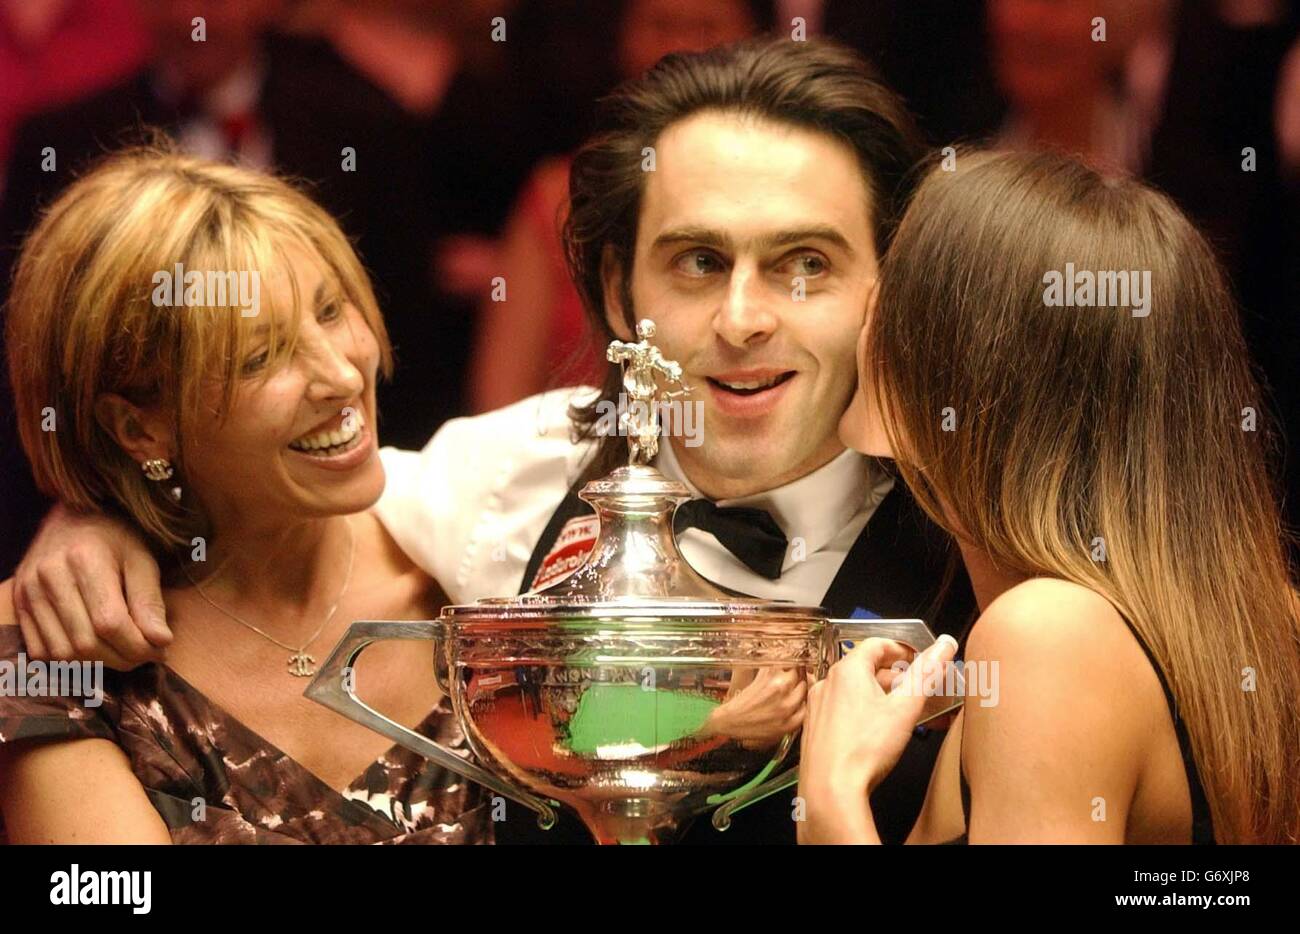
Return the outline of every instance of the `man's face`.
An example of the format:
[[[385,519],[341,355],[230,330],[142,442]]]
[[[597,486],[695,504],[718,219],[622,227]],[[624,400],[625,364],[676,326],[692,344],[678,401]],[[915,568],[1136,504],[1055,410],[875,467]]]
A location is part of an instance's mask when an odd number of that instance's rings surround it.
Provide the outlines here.
[[[702,444],[690,448],[673,437],[674,451],[691,481],[711,498],[731,498],[771,489],[809,473],[843,451],[836,426],[856,387],[855,349],[869,293],[877,276],[870,198],[854,151],[828,135],[759,119],[709,111],[672,124],[655,143],[656,170],[647,174],[637,233],[631,291],[636,316],[652,318],[659,328],[656,342],[666,357],[682,364],[684,379],[704,408]],[[608,315],[619,334],[630,337],[617,302],[619,273],[610,263],[604,280]]]
[[[206,0],[200,5],[188,0],[138,0],[143,23],[150,29],[162,63],[183,85],[183,90],[202,93],[225,77],[255,51],[262,35],[281,12],[284,0]],[[196,40],[197,18],[203,19],[202,41]]]

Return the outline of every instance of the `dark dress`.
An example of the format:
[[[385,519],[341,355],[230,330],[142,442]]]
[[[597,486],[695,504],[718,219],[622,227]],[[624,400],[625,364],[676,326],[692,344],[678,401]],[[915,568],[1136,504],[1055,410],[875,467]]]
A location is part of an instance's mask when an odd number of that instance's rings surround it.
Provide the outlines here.
[[[488,796],[480,787],[398,746],[380,756],[340,794],[163,665],[151,664],[126,673],[103,670],[103,704],[88,708],[80,697],[36,697],[0,696],[0,744],[93,737],[113,740],[122,748],[152,803],[168,826],[173,843],[350,843],[492,843]],[[468,748],[445,696],[416,730],[468,757]],[[18,626],[0,626],[0,663],[16,664],[24,646]]]

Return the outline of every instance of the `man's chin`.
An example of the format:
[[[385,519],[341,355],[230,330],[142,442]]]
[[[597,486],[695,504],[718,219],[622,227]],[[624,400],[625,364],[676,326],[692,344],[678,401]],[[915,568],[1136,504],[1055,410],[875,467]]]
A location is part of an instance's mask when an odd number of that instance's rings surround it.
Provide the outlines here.
[[[716,499],[735,498],[765,491],[786,482],[798,465],[791,457],[775,456],[767,437],[758,436],[720,444],[711,437],[707,443],[710,447],[709,456],[698,456],[702,448],[684,451],[677,450],[678,460],[691,482],[709,497]]]

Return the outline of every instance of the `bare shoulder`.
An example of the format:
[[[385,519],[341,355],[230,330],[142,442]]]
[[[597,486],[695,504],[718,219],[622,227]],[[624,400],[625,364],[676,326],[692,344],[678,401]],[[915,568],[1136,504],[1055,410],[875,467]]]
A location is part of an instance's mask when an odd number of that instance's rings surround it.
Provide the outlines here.
[[[971,632],[966,651],[967,662],[982,661],[1000,668],[1001,696],[998,706],[973,706],[969,720],[1023,724],[1033,720],[1046,728],[1054,723],[1067,732],[1082,732],[1090,722],[1109,731],[1110,742],[1121,744],[1139,738],[1163,716],[1165,707],[1158,678],[1139,642],[1110,601],[1090,588],[1059,579],[1033,578],[1006,591],[988,606]]]
[[[0,583],[0,626],[17,626],[17,620],[13,605],[14,579],[10,578]]]
[[[1105,597],[1085,586],[1059,579],[1039,577],[1028,580],[1008,590],[995,599],[981,615],[970,635],[966,655],[1008,657],[1042,663],[1071,658],[1075,663],[1088,658],[1101,659],[1131,649],[1144,659],[1141,649],[1113,605]]]
[[[966,678],[977,677],[984,688],[978,702],[968,698],[961,717],[961,761],[970,784],[972,805],[969,829],[971,842],[1122,842],[1132,801],[1158,717],[1168,717],[1156,676],[1134,636],[1109,600],[1088,588],[1057,579],[1031,579],[1005,592],[989,605],[970,634],[965,653]],[[1095,809],[1099,800],[1109,808],[1107,819],[1098,820]]]

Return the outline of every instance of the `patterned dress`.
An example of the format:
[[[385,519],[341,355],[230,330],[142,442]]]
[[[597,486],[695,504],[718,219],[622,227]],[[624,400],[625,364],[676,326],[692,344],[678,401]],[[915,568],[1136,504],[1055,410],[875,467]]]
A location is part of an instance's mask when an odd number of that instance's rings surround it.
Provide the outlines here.
[[[166,667],[152,663],[125,674],[104,669],[102,705],[90,708],[81,697],[16,696],[14,691],[0,692],[0,743],[95,737],[113,740],[124,750],[135,774],[168,827],[174,843],[300,844],[305,843],[493,843],[489,795],[480,787],[397,745],[377,759],[340,794]],[[468,758],[469,750],[445,696],[415,730]],[[24,648],[19,627],[0,625],[0,663],[18,664]]]

